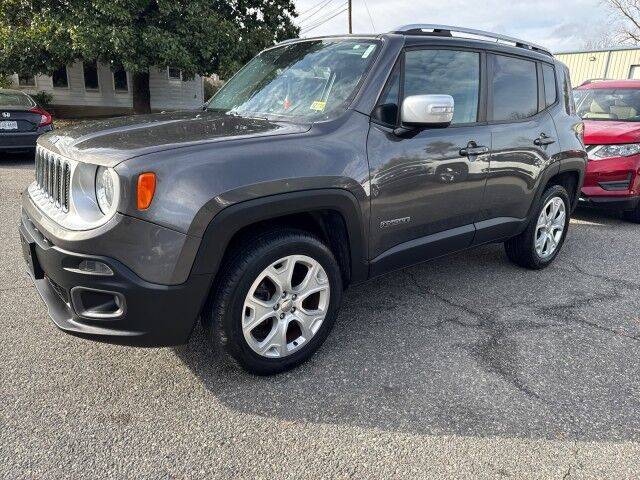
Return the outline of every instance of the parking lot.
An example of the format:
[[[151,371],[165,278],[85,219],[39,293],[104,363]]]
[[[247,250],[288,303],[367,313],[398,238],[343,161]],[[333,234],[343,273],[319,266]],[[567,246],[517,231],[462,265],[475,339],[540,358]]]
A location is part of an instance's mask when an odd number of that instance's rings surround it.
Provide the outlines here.
[[[24,271],[17,230],[21,190],[33,179],[32,162],[25,156],[0,160],[0,478],[6,478],[354,478],[637,478],[640,467],[640,225],[624,223],[615,216],[578,210],[560,258],[544,272],[520,270],[507,262],[501,245],[492,245],[406,270],[349,290],[335,329],[322,349],[305,366],[276,377],[258,378],[213,361],[202,331],[198,329],[187,346],[171,349],[137,349],[99,344],[68,336],[56,330]]]

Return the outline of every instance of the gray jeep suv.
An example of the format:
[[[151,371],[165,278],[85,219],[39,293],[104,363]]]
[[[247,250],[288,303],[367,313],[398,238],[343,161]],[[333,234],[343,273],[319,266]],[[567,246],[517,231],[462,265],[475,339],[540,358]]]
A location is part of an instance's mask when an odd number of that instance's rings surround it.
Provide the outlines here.
[[[583,180],[586,158],[581,138],[582,125],[574,110],[567,70],[543,48],[515,39],[467,29],[415,24],[384,35],[317,38],[287,41],[262,52],[233,77],[201,110],[108,120],[47,134],[38,140],[35,182],[25,191],[20,229],[24,255],[33,280],[57,327],[74,335],[128,345],[165,346],[186,343],[198,318],[221,350],[251,372],[267,374],[285,370],[309,358],[331,332],[346,286],[430,259],[491,242],[505,242],[507,257],[520,266],[537,270],[550,264],[560,252]]]

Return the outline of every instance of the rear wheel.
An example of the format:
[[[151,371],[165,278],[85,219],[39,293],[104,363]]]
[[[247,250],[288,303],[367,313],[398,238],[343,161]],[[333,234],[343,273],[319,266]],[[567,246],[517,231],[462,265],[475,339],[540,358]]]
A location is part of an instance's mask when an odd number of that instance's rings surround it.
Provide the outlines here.
[[[308,359],[326,339],[335,321],[341,300],[342,284],[339,266],[330,249],[314,236],[304,231],[285,230],[266,233],[244,244],[225,264],[222,279],[219,283],[210,317],[204,324],[210,336],[218,346],[245,369],[258,374],[273,374],[292,368]]]
[[[555,185],[548,188],[544,193],[538,204],[535,215],[525,231],[519,235],[505,242],[505,248],[508,258],[514,263],[523,267],[533,269],[541,269],[550,265],[561,249],[567,234],[569,222],[570,203],[568,193],[562,186]]]

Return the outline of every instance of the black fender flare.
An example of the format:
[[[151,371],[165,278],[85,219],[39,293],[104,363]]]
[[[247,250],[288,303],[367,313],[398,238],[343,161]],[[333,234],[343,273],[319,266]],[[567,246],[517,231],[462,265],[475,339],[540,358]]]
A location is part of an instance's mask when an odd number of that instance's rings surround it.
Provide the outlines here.
[[[243,228],[259,222],[293,214],[324,210],[336,210],[344,218],[349,238],[349,247],[351,259],[351,283],[364,282],[368,277],[367,247],[363,212],[355,195],[349,191],[337,188],[300,191],[280,194],[240,202],[225,208],[215,215],[206,228],[194,262],[193,274],[216,274],[222,259],[233,236]]]

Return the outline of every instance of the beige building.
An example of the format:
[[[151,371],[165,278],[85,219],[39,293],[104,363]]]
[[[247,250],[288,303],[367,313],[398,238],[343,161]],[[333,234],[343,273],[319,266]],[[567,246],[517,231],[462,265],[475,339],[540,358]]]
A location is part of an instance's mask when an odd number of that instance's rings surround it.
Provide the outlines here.
[[[31,95],[44,90],[52,95],[52,103],[55,114],[62,117],[87,117],[110,116],[132,112],[131,74],[123,70],[114,71],[107,65],[95,62],[77,62],[57,70],[52,76],[39,75],[35,77],[15,74],[12,78],[15,87]],[[173,68],[160,69],[151,68],[149,83],[152,109],[156,111],[165,110],[177,110],[194,108],[204,103],[204,87],[202,77],[184,78],[181,70]]]
[[[570,70],[573,86],[577,86],[590,79],[640,79],[640,47],[630,47],[626,48],[617,48],[608,50],[580,51],[561,53],[555,54],[556,58],[566,64]]]

